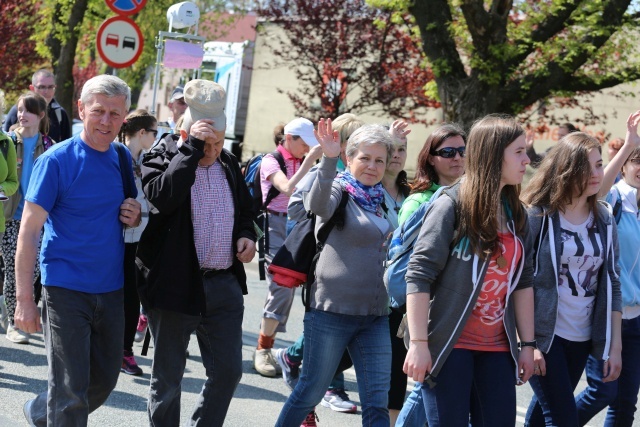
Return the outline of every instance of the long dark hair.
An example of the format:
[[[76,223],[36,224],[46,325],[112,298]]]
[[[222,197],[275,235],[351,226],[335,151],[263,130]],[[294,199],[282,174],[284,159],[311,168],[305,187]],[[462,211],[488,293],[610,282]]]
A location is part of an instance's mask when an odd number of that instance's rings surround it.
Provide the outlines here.
[[[530,181],[522,196],[522,200],[529,205],[547,207],[549,215],[564,210],[564,206],[568,205],[574,197],[580,197],[585,191],[592,173],[591,165],[589,161],[589,152],[593,149],[597,149],[601,154],[601,146],[597,139],[583,132],[573,132],[562,138],[546,155],[535,174]],[[598,220],[597,193],[587,198],[587,203],[596,220]]]
[[[439,184],[439,178],[433,165],[429,163],[430,150],[436,149],[448,139],[457,136],[461,136],[466,145],[466,134],[460,126],[454,123],[449,124],[442,124],[429,135],[419,154],[417,168],[415,177],[411,185],[411,193],[418,193],[426,191],[431,187],[433,183]]]
[[[42,113],[44,113],[39,125],[39,132],[44,135],[47,135],[49,131],[49,119],[47,111],[47,103],[44,97],[32,91],[28,91],[21,95],[18,100],[17,105],[22,101],[25,109],[29,112],[38,116]]]
[[[465,178],[461,183],[459,200],[460,212],[460,229],[458,241],[464,237],[468,238],[471,251],[478,255],[493,253],[497,249],[499,228],[498,213],[501,201],[505,201],[510,209],[515,226],[515,231],[520,234],[525,226],[525,211],[519,199],[521,185],[505,185],[499,193],[502,174],[502,167],[505,149],[519,137],[524,134],[524,130],[513,117],[505,115],[488,115],[474,123],[468,137],[465,161],[466,165]]]

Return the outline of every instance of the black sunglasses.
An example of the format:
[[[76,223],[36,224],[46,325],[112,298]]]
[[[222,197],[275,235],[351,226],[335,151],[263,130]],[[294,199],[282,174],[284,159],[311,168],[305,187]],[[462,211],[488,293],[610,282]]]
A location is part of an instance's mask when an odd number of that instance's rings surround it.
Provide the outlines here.
[[[148,132],[153,133],[154,137],[155,138],[156,138],[158,134],[158,130],[154,129],[144,129]]]
[[[465,157],[465,153],[466,147],[462,146],[463,147],[452,148],[454,147],[447,147],[437,150],[431,150],[430,153],[432,155],[450,159],[455,157],[457,152],[463,159]]]

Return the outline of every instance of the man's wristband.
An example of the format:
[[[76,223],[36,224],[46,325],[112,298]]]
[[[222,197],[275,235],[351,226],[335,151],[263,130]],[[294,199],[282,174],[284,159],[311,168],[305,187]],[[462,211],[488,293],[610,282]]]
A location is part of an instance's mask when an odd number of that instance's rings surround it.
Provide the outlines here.
[[[531,341],[520,341],[518,345],[519,349],[521,349],[524,347],[533,347],[533,349],[537,349],[537,341],[535,340]]]

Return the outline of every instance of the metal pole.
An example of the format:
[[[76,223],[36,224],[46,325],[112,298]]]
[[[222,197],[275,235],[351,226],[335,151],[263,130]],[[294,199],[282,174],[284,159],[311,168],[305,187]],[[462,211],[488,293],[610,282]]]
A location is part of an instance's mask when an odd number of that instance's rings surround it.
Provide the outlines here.
[[[152,102],[150,114],[155,116],[156,112],[156,107],[157,93],[159,82],[160,64],[162,60],[163,42],[163,37],[162,32],[161,31],[156,39],[157,57],[155,67],[154,81],[153,90]]]

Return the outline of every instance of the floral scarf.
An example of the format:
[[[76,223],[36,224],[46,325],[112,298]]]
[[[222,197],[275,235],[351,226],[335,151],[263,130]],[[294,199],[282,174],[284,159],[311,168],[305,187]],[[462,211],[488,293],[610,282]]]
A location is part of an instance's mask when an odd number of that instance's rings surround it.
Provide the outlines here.
[[[368,186],[361,183],[353,177],[349,170],[345,170],[344,172],[337,175],[336,178],[345,192],[350,194],[354,201],[363,209],[376,214],[378,216],[382,218],[381,203],[384,199],[383,187],[381,183],[376,184],[373,186]]]

